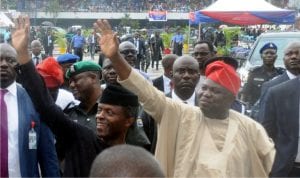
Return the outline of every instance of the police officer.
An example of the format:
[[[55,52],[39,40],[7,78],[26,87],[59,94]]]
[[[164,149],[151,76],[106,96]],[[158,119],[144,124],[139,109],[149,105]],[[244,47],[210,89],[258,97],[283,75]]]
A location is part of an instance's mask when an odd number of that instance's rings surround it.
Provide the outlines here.
[[[246,83],[243,89],[242,94],[242,100],[247,103],[249,107],[253,106],[257,101],[259,98],[262,84],[278,75],[280,75],[284,72],[284,68],[276,68],[274,65],[275,61],[277,57],[277,46],[273,43],[269,42],[264,45],[260,50],[260,54],[263,61],[263,65],[255,68],[251,71],[250,70],[249,75]]]

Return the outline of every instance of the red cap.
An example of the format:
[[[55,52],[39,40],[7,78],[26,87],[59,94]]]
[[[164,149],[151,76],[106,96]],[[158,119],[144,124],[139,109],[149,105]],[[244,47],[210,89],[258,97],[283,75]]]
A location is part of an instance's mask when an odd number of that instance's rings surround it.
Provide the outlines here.
[[[215,82],[224,87],[228,90],[235,95],[237,95],[240,88],[241,82],[241,81],[234,68],[231,66],[227,64],[222,61],[216,61],[214,62],[209,64],[206,69],[205,74],[208,79],[210,79]]]
[[[36,66],[36,68],[38,72],[43,78],[45,82],[47,88],[54,88],[58,87],[63,84],[64,81],[63,76],[63,72],[60,65],[59,64],[53,57],[48,57]]]

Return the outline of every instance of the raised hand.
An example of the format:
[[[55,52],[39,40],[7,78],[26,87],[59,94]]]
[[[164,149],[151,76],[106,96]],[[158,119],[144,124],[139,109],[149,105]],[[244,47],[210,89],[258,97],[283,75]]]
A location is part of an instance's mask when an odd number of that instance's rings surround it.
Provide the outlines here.
[[[23,64],[29,61],[30,60],[28,52],[29,34],[30,25],[30,21],[28,16],[20,16],[14,21],[15,23],[15,28],[12,34],[12,45],[16,50],[18,54],[18,62],[21,64]]]
[[[96,30],[96,31],[100,32],[101,36],[100,41],[99,39],[99,44],[101,48],[101,50],[106,57],[112,59],[116,56],[118,55],[119,47],[119,43],[115,33],[112,30],[110,25],[108,21],[106,20],[98,19],[95,24],[94,22],[94,27]]]

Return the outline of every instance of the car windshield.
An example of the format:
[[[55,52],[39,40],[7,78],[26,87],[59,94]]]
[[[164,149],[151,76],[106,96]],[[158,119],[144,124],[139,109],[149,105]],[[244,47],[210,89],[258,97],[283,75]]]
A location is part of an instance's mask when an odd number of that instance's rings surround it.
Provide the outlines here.
[[[289,42],[295,41],[299,41],[300,40],[300,36],[296,37],[295,36],[291,37],[284,37],[280,36],[282,37],[271,37],[261,38],[258,43],[255,47],[253,54],[252,54],[253,56],[251,57],[249,62],[254,66],[258,66],[262,65],[262,62],[261,57],[259,51],[259,49],[261,49],[263,45],[269,42],[272,42],[276,44],[278,49],[277,54],[278,55],[277,59],[275,63],[275,66],[280,67],[284,67],[283,58],[284,54],[284,50]]]

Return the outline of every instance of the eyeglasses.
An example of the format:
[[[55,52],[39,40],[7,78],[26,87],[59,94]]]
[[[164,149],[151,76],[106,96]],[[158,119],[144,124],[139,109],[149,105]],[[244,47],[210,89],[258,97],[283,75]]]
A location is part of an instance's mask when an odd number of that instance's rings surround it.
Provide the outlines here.
[[[199,56],[198,55],[202,56],[206,56],[211,52],[195,52],[191,55],[195,56]]]
[[[129,55],[129,53],[133,54],[134,55],[138,52],[135,50],[122,50],[124,51],[120,51],[120,53],[125,55]]]

